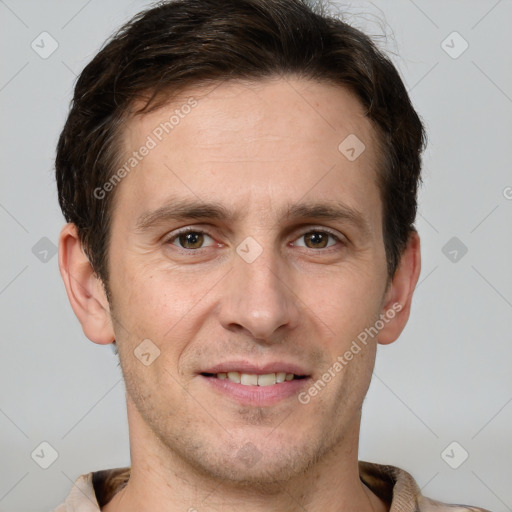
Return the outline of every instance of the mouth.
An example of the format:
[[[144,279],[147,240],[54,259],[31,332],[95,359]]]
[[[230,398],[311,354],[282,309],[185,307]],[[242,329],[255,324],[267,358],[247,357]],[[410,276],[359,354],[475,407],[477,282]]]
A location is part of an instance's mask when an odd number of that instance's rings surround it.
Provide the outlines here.
[[[281,384],[295,380],[307,379],[307,375],[299,375],[292,373],[281,372],[260,374],[254,373],[245,373],[237,371],[229,371],[227,372],[211,373],[205,372],[201,373],[202,376],[221,380],[227,380],[231,382],[247,386],[271,386],[277,384]]]
[[[282,362],[276,362],[265,364],[257,364],[246,361],[228,361],[206,369],[198,374],[201,380],[217,395],[247,406],[263,407],[276,405],[287,400],[293,400],[306,387],[310,385],[311,377],[305,369],[299,366]]]

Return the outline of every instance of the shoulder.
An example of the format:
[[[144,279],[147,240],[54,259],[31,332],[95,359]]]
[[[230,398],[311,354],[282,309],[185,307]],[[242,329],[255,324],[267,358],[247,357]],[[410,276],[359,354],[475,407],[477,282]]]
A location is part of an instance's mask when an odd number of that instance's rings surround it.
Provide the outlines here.
[[[482,508],[459,504],[448,504],[423,496],[417,483],[410,473],[402,469],[395,466],[372,463],[364,461],[359,461],[360,478],[375,494],[390,506],[390,512],[491,512]]]
[[[420,512],[490,512],[489,510],[477,507],[459,504],[448,504],[444,503],[422,496],[420,496],[418,500],[418,507]]]
[[[64,503],[58,506],[53,512],[67,512],[80,510],[80,512],[99,512],[113,497],[117,493],[126,485],[130,475],[130,467],[126,467],[95,471],[84,474],[77,478],[73,486]]]
[[[92,474],[92,483],[95,491],[95,495],[100,508],[107,504],[114,496],[118,492],[125,487],[130,477],[131,467],[124,467],[122,468],[117,468],[97,471]]]

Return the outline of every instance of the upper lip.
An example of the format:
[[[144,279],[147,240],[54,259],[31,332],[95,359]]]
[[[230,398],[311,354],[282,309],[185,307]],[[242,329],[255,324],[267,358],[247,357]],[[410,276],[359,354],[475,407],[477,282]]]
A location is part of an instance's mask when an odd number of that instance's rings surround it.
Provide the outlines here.
[[[208,373],[215,374],[219,373],[236,372],[250,374],[256,374],[260,375],[281,372],[298,375],[305,376],[310,374],[305,369],[296,364],[279,361],[269,362],[264,364],[258,363],[253,363],[249,361],[241,360],[235,361],[226,361],[207,368],[201,371],[200,373]]]

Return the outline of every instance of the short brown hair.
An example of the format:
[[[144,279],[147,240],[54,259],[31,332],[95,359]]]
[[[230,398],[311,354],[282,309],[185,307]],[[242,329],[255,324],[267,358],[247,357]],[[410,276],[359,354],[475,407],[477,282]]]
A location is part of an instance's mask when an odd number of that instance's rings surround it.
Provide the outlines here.
[[[258,79],[290,75],[344,86],[356,94],[378,134],[382,157],[379,163],[378,184],[383,205],[383,232],[389,277],[394,274],[414,225],[417,207],[417,189],[420,181],[421,157],[426,139],[422,122],[412,106],[404,84],[392,63],[365,34],[340,20],[316,13],[301,0],[176,0],[163,2],[137,15],[112,36],[78,77],[70,112],[58,142],[56,161],[56,174],[59,202],[66,220],[76,225],[81,242],[95,272],[102,280],[108,292],[108,260],[109,230],[116,190],[99,200],[94,192],[113,176],[121,158],[123,125],[136,101],[143,99],[143,105],[135,114],[149,112],[169,101],[171,95],[190,86],[230,79]]]

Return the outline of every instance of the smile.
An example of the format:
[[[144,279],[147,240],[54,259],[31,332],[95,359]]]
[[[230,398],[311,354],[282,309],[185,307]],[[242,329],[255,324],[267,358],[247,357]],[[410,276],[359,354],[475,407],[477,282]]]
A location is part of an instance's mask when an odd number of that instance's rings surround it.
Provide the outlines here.
[[[299,393],[310,386],[311,376],[296,373],[276,371],[271,373],[268,369],[260,373],[249,373],[238,371],[228,371],[230,366],[226,366],[220,371],[201,372],[199,376],[208,387],[218,396],[222,396],[245,406],[264,407],[274,406],[283,401],[292,399],[294,404]]]
[[[236,371],[230,371],[228,372],[222,372],[214,374],[212,373],[202,373],[203,376],[207,377],[216,378],[222,380],[228,380],[232,382],[248,386],[269,386],[286,382],[298,379],[302,379],[306,377],[301,375],[296,375],[292,373],[281,372],[273,373],[259,374],[243,373]]]

